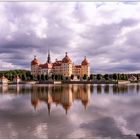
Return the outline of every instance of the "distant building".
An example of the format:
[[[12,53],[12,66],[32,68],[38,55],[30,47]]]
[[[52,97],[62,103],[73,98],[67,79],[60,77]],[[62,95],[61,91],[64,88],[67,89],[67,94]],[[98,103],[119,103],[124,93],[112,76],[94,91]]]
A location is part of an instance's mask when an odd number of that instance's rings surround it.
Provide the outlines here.
[[[16,76],[13,80],[13,82],[18,84],[21,80],[19,76]]]
[[[4,76],[3,75],[0,79],[0,83],[3,84],[8,84],[8,79]]]
[[[127,79],[132,82],[133,82],[137,81],[137,77],[136,77],[132,75],[133,76],[131,76]]]
[[[61,60],[57,60],[56,58],[55,62],[52,63],[51,60],[50,52],[49,51],[48,56],[46,62],[47,63],[41,64],[40,62],[36,57],[35,55],[34,60],[31,61],[31,73],[33,76],[42,75],[42,74],[45,75],[51,76],[52,74],[57,75],[63,75],[65,77],[70,77],[71,75],[78,76],[83,77],[85,75],[89,76],[90,74],[90,66],[88,61],[85,55],[83,62],[82,60],[81,65],[74,65],[74,63],[72,63],[72,61],[70,57],[68,56],[67,51],[65,57]]]

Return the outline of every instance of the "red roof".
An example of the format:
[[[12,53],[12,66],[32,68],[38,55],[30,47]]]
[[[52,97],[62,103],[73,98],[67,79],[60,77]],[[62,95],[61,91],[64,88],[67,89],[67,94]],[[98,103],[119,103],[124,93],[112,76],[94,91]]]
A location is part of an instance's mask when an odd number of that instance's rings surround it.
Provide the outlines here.
[[[36,55],[34,58],[35,59],[31,61],[31,65],[39,65],[40,62],[38,62],[40,61],[36,59]]]
[[[45,64],[40,64],[39,67],[44,68],[51,69],[52,68],[52,64],[46,62]]]
[[[81,65],[75,65],[76,68],[81,68]]]
[[[86,58],[87,57],[85,57],[81,64],[84,65],[88,65],[89,64]]]
[[[68,57],[67,53],[66,51],[66,56],[62,59],[62,63],[72,63],[71,59]]]
[[[53,63],[53,67],[57,66],[61,66],[62,62],[63,61],[58,60],[60,61],[56,60],[57,61]]]

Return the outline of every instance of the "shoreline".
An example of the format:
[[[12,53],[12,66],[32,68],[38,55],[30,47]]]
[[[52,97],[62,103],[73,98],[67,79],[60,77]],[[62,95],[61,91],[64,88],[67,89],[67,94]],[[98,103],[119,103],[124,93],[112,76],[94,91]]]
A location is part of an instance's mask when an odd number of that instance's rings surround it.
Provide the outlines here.
[[[50,84],[54,85],[58,84],[56,85],[60,84],[58,85],[67,84],[94,84],[92,85],[97,84],[115,84],[119,85],[128,84],[139,84],[140,82],[139,81],[137,82],[132,82],[123,80],[121,81],[99,81],[95,80],[97,81],[39,81],[41,82],[37,81],[23,81],[18,83],[12,82],[11,82],[4,84],[0,83],[0,85],[16,85],[20,84],[18,85],[23,84],[28,84],[37,85],[41,85],[46,84],[44,85]]]

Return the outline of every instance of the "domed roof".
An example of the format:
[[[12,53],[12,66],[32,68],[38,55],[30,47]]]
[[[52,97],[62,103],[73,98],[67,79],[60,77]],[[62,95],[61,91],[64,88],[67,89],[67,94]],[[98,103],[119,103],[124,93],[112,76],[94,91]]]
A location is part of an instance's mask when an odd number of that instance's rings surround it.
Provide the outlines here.
[[[64,58],[62,59],[62,63],[72,63],[71,59],[68,57],[67,52],[66,53],[66,54]]]
[[[36,56],[34,56],[34,60],[31,61],[31,65],[38,65],[39,64],[39,60],[36,59]]]
[[[85,57],[81,64],[84,65],[88,65],[89,64],[86,58],[86,55]]]

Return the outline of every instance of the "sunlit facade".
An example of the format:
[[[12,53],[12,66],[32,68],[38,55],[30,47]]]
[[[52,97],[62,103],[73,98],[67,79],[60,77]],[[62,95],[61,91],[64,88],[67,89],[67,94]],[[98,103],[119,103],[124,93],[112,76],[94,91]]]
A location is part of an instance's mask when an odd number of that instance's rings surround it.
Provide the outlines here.
[[[66,51],[65,57],[61,60],[57,60],[56,58],[55,62],[52,63],[51,60],[50,51],[48,54],[47,60],[45,64],[40,64],[40,62],[36,57],[35,55],[34,60],[31,61],[31,73],[33,76],[42,75],[42,74],[45,75],[51,76],[52,74],[57,75],[63,75],[65,77],[70,77],[71,75],[83,77],[85,75],[89,76],[90,74],[90,66],[88,61],[86,57],[84,57],[84,59],[81,63],[81,65],[74,65],[74,63],[72,63],[72,61],[70,57],[68,55]]]

